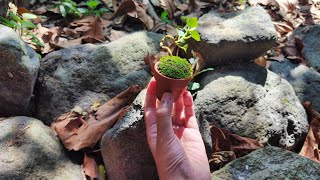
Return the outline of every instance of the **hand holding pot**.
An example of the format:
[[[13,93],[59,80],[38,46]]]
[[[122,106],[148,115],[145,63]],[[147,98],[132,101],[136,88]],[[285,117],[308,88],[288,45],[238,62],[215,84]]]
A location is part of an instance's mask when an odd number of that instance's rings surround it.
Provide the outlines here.
[[[152,79],[148,86],[144,109],[147,137],[148,143],[156,163],[160,179],[210,179],[210,171],[204,145],[198,127],[193,107],[193,103],[191,93],[185,90],[184,90],[178,100],[174,104],[172,96],[170,93],[165,93],[160,101],[157,102],[156,91],[156,81]]]

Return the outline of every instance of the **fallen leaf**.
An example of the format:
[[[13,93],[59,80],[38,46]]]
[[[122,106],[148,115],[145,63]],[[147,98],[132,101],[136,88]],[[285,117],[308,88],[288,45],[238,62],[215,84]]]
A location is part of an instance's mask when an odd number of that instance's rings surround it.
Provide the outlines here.
[[[73,46],[82,44],[82,39],[80,36],[80,38],[69,40],[66,39],[62,41],[63,40],[59,40],[57,44],[56,43],[56,47],[61,48],[67,48]]]
[[[75,38],[79,38],[80,37],[80,33],[77,31],[73,29],[68,28],[64,27],[66,28],[63,28],[63,34],[64,34],[68,37]]]
[[[320,140],[320,115],[312,106],[310,102],[306,102],[303,104],[308,114],[308,118],[310,122],[310,128],[307,136],[303,146],[299,154],[310,159],[319,163],[320,163],[320,152],[319,148]]]
[[[228,163],[236,159],[235,153],[232,151],[218,151],[220,152],[216,152],[212,153],[212,154],[209,160],[209,164],[211,172],[214,171],[218,170],[224,166]]]
[[[97,164],[94,158],[95,157],[92,157],[86,153],[85,154],[83,162],[82,169],[82,170],[84,174],[86,179],[89,180],[102,180],[101,174],[99,173],[99,169]]]
[[[120,38],[121,37],[122,37],[128,34],[127,32],[123,31],[119,31],[111,29],[110,31],[110,35],[108,37],[109,42],[110,41],[114,41]]]
[[[174,0],[160,0],[161,7],[167,11],[168,12],[168,16],[170,20],[173,20],[175,11],[176,11],[176,7],[174,3]],[[194,5],[193,3],[192,5]]]
[[[266,59],[262,56],[259,57],[254,60],[255,63],[264,68],[266,68]]]
[[[126,90],[121,93],[103,105],[98,108],[94,115],[89,115],[88,121],[84,120],[81,114],[77,112],[73,111],[62,115],[53,122],[52,126],[57,135],[64,145],[68,150],[73,150],[77,151],[88,147],[92,147],[101,139],[102,135],[116,123],[119,118],[122,113],[123,115],[123,109],[129,106],[139,92],[140,92],[141,88],[137,86],[131,86]]]
[[[102,19],[98,17],[95,17],[93,21],[87,26],[89,27],[86,31],[85,30],[82,38],[84,42],[89,43],[101,43],[105,41],[106,40],[103,34],[103,26]]]
[[[212,147],[212,152],[211,156],[209,160],[211,169],[211,171],[216,170],[222,167],[229,162],[237,158],[237,157],[241,157],[248,154],[253,151],[260,148],[265,147],[256,140],[250,138],[244,137],[238,136],[240,135],[233,134],[224,129],[220,128],[216,126],[212,123],[209,123],[209,128],[211,133]],[[199,119],[203,118],[202,114],[201,113]]]
[[[118,17],[122,16],[126,14],[132,17],[137,18],[146,26],[147,30],[151,30],[154,26],[154,24],[155,24],[153,20],[146,12],[146,7],[143,6],[143,4],[140,4],[132,0],[126,0],[122,2],[122,3],[113,15],[110,20],[112,20]]]

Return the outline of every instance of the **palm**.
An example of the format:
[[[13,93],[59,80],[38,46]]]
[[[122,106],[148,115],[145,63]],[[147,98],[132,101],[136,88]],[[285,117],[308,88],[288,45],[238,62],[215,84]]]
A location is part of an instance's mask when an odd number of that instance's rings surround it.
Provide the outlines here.
[[[148,142],[150,148],[156,162],[159,175],[163,178],[166,176],[169,177],[177,177],[177,174],[184,174],[181,172],[194,172],[193,176],[198,176],[198,179],[207,179],[209,174],[209,167],[204,145],[198,127],[193,108],[192,96],[189,92],[185,92],[175,103],[173,108],[173,103],[171,99],[162,98],[161,102],[156,103],[155,86],[155,82],[151,81],[149,84],[145,103],[145,118]],[[168,98],[168,94],[165,96]]]

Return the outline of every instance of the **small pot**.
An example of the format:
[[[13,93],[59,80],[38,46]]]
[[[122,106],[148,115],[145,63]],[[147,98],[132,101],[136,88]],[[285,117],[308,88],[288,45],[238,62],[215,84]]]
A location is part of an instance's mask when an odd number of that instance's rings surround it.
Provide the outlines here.
[[[165,76],[160,73],[158,69],[158,64],[161,62],[157,62],[154,66],[153,72],[155,80],[156,80],[156,94],[158,99],[161,100],[163,93],[168,92],[172,93],[175,102],[178,99],[184,88],[188,85],[192,78],[192,74],[189,78],[181,79],[176,79],[168,77]]]

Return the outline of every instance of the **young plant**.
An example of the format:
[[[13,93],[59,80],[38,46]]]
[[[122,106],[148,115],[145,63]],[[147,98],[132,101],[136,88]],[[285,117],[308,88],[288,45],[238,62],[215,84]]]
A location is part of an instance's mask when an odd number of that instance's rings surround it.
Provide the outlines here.
[[[186,26],[177,30],[178,32],[178,36],[176,41],[171,35],[166,35],[162,40],[160,43],[161,48],[166,50],[168,52],[169,56],[165,56],[160,59],[160,62],[158,68],[159,72],[164,75],[175,79],[182,79],[191,77],[193,73],[192,65],[185,59],[181,58],[178,56],[173,56],[171,49],[168,47],[163,45],[165,40],[167,39],[171,40],[173,44],[174,44],[185,51],[187,51],[188,46],[187,41],[188,39],[192,38],[197,41],[200,41],[200,36],[196,29],[198,26],[198,22],[196,17],[192,17],[194,18],[185,18],[186,22]]]
[[[0,17],[0,24],[2,24],[11,28],[17,31],[20,35],[21,36],[28,36],[32,37],[30,39],[33,44],[44,47],[44,45],[34,34],[30,33],[30,30],[33,29],[37,28],[37,25],[28,20],[35,19],[38,17],[36,15],[29,13],[23,13],[22,16],[19,15],[9,10],[7,18]]]
[[[96,8],[102,3],[98,0],[89,0],[80,4],[86,6],[85,8],[78,8],[78,9],[83,15],[84,16],[93,15],[99,17],[101,16],[103,12],[109,12],[109,9],[103,7],[98,9]]]
[[[158,68],[158,69],[160,72],[168,77],[176,79],[183,79],[187,78],[191,76],[193,71],[191,64],[184,58],[180,58],[179,56],[164,56],[160,58],[160,62]]]
[[[58,2],[54,2],[55,5],[52,7],[57,8],[59,8],[59,10],[62,16],[65,17],[69,14],[73,15],[77,17],[80,17],[81,14],[77,7],[78,5],[72,0],[59,0]]]

